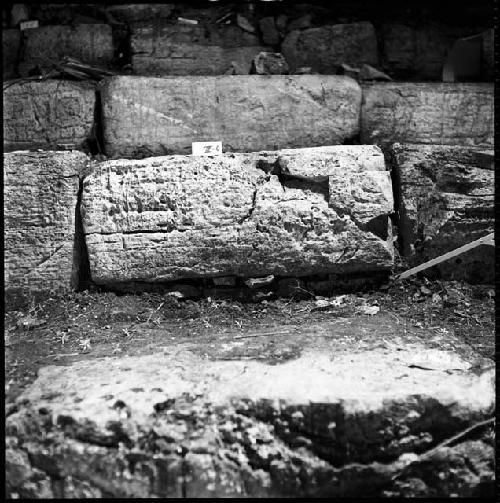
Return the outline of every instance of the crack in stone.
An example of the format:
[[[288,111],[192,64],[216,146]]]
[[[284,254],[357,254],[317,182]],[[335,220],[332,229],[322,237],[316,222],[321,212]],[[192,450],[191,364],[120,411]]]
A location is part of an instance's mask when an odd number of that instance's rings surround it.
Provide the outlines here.
[[[257,194],[259,189],[260,188],[256,187],[253,193],[252,200],[252,204],[249,210],[246,215],[241,218],[238,223],[239,223],[240,225],[251,218],[256,206],[256,204]]]

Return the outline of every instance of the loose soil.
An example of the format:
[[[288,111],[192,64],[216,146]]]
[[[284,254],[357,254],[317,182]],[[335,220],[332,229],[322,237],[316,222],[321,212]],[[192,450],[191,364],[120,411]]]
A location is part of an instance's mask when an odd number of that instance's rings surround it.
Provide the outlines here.
[[[339,350],[376,347],[382,344],[394,344],[400,334],[405,339],[424,340],[437,348],[478,354],[488,361],[494,359],[494,287],[485,285],[469,285],[465,283],[412,279],[398,284],[384,285],[381,289],[329,298],[310,295],[308,300],[282,299],[252,303],[222,300],[179,301],[169,295],[149,294],[120,296],[113,293],[80,292],[61,297],[53,297],[22,310],[8,311],[5,316],[6,404],[13,402],[26,386],[35,380],[39,368],[48,365],[67,365],[74,361],[111,356],[152,354],[174,344],[187,342],[208,359],[255,359],[275,364],[297,357],[301,349],[300,334],[304,327],[308,328],[304,336],[333,327]],[[293,333],[293,344],[283,342]]]

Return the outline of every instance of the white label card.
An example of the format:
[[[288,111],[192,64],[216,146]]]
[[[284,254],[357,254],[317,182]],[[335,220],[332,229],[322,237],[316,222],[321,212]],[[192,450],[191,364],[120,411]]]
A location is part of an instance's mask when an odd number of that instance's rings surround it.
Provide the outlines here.
[[[38,20],[31,20],[29,21],[21,22],[20,25],[20,30],[22,31],[28,29],[32,29],[37,28],[39,27],[39,23]]]
[[[192,155],[195,156],[222,155],[222,141],[214,141],[212,142],[192,142]]]

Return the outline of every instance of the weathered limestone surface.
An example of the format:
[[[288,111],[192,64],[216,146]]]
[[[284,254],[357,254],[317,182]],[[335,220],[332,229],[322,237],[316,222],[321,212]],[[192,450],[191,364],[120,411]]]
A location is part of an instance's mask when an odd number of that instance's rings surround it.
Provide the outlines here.
[[[361,143],[374,143],[386,145],[393,142],[405,142],[409,143],[493,146],[494,130],[494,91],[493,84],[480,84],[382,83],[380,84],[363,84],[363,101],[361,115]]]
[[[422,496],[491,496],[494,485],[494,446],[479,432],[471,439],[466,437],[426,458],[418,457],[444,440],[495,413],[494,369],[477,374],[471,370],[472,363],[455,353],[418,344],[399,345],[397,350],[385,348],[334,350],[336,335],[327,337],[313,337],[315,347],[294,347],[288,359],[274,364],[236,356],[242,352],[241,341],[226,342],[214,359],[206,345],[178,343],[154,355],[86,360],[67,366],[51,366],[40,369],[38,380],[17,399],[17,409],[6,418],[7,450],[6,455],[7,493],[29,498],[52,490],[55,497],[222,497],[226,496],[283,497],[360,497],[411,494],[411,483]]]
[[[18,68],[21,34],[20,30],[14,29],[2,29],[2,49],[3,71],[3,80],[12,79],[18,77]]]
[[[343,63],[353,66],[359,66],[363,63],[378,66],[377,40],[373,25],[367,21],[362,23],[343,24],[313,28],[301,31],[295,30],[289,33],[282,42],[281,51],[289,64],[292,74],[298,67],[311,67],[313,71],[328,74],[335,74],[337,69]]]
[[[4,230],[5,262],[5,291],[7,297],[51,290],[68,289],[75,285],[77,273],[74,260],[75,215],[79,185],[79,176],[86,166],[87,156],[80,152],[34,152],[20,151],[4,154]]]
[[[172,75],[221,75],[230,69],[233,63],[240,74],[249,74],[253,58],[262,51],[270,50],[260,45],[257,36],[244,31],[234,25],[197,25],[165,23],[153,25],[151,22],[135,23],[131,26],[132,65],[134,72],[139,75],[163,76]]]
[[[88,83],[57,80],[48,80],[41,82],[31,82],[16,84],[8,87],[3,93],[3,125],[4,147],[5,151],[40,148],[45,149],[87,149],[87,140],[93,136],[95,97],[95,89],[93,85]]]
[[[175,279],[232,275],[247,277],[274,274],[289,276],[325,273],[346,273],[354,271],[383,271],[391,268],[393,261],[392,244],[386,231],[381,233],[369,227],[372,223],[387,218],[393,209],[390,175],[385,169],[382,153],[377,147],[339,146],[248,154],[227,154],[217,157],[169,156],[135,161],[120,160],[101,163],[85,181],[82,202],[83,223],[93,280],[101,285],[127,281],[170,281]],[[350,162],[356,149],[359,156]]]
[[[252,75],[242,76],[149,78],[139,77],[115,77],[103,82],[102,94],[105,150],[112,157],[132,157],[181,153],[190,154],[192,141],[222,140],[224,151],[246,151],[339,144],[359,133],[361,89],[353,79],[341,76],[302,75],[297,76]]]
[[[394,144],[391,149],[394,166],[397,171],[400,189],[399,206],[400,228],[404,254],[409,256],[414,264],[421,263],[473,241],[494,231],[494,173],[493,150],[485,151],[480,149],[460,146],[441,146]],[[448,278],[459,279],[466,279],[473,282],[494,282],[495,254],[494,246],[482,246],[438,266],[442,275]],[[490,156],[490,165],[484,162],[484,158]]]
[[[28,76],[31,70],[38,68],[45,72],[51,69],[54,62],[58,62],[65,56],[73,57],[87,64],[104,67],[109,67],[113,57],[113,44],[111,27],[105,24],[78,24],[74,26],[56,25],[45,26],[35,29],[26,30],[22,56],[19,66],[19,72],[21,76]]]

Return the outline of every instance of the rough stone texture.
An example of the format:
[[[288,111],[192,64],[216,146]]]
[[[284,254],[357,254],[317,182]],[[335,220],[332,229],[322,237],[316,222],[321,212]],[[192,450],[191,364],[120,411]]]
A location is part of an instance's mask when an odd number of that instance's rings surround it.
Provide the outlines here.
[[[377,66],[378,62],[377,41],[373,24],[366,22],[361,23],[343,24],[308,29],[303,31],[295,30],[289,33],[282,43],[281,50],[287,60],[292,73],[298,68],[306,66],[319,73],[334,74],[343,62],[354,67],[365,63]]]
[[[5,268],[5,292],[7,298],[27,294],[52,290],[67,289],[75,285],[77,278],[76,261],[72,260],[78,255],[78,250],[74,250],[75,226],[75,212],[79,187],[79,177],[86,165],[87,156],[79,152],[25,152],[4,153],[4,224]]]
[[[375,143],[385,145],[395,142],[401,142],[429,144],[446,144],[492,146],[494,135],[494,93],[492,84],[469,84],[397,83],[363,84],[363,101],[361,115],[361,143]]]
[[[421,460],[418,455],[495,412],[494,369],[474,374],[470,362],[453,353],[415,343],[394,348],[332,350],[332,341],[338,337],[331,332],[328,337],[318,337],[275,364],[247,358],[221,356],[241,353],[244,341],[227,342],[217,358],[210,358],[206,348],[195,343],[170,345],[162,354],[81,361],[68,366],[42,367],[37,380],[17,401],[17,409],[6,418],[7,452],[7,472],[20,474],[7,480],[7,493],[25,494],[32,471],[55,482],[58,497],[74,497],[79,493],[119,497],[219,497],[228,496],[361,497],[408,493],[420,480],[418,495],[491,496],[494,489],[494,448],[476,432],[476,439],[466,438]]]
[[[289,74],[289,68],[284,56],[280,53],[261,52],[253,58],[253,73],[261,75],[272,75]]]
[[[196,25],[167,23],[153,24],[145,22],[133,24],[131,28],[132,62],[134,73],[141,75],[163,76],[170,75],[223,75],[230,67],[232,62],[241,69],[241,73],[250,73],[252,59],[260,52],[267,49],[260,45],[258,37],[247,32],[234,25]]]
[[[421,263],[473,241],[494,231],[494,166],[488,167],[480,158],[485,153],[477,149],[460,146],[396,145],[392,147],[391,152],[400,188],[399,205],[400,232],[402,239],[403,253],[408,256],[413,264]],[[482,246],[437,266],[444,277],[454,279],[466,279],[472,282],[494,282],[495,251],[493,246]],[[493,149],[489,153],[493,157]]]
[[[39,69],[45,72],[51,69],[54,62],[58,62],[65,56],[73,57],[87,64],[106,68],[110,66],[113,58],[113,44],[111,27],[105,24],[78,24],[74,26],[55,25],[26,30],[24,37],[23,54],[19,66],[19,72],[21,76],[28,76],[32,70]]]
[[[40,148],[45,149],[88,149],[87,142],[93,136],[94,112],[96,98],[94,85],[84,82],[76,82],[57,80],[49,80],[41,82],[30,82],[11,85],[3,93],[3,124],[4,146],[5,151]]]
[[[169,78],[115,77],[103,82],[102,93],[105,151],[111,157],[133,157],[168,154],[190,154],[192,141],[222,141],[224,151],[245,151],[340,144],[359,133],[359,116],[361,100],[361,87],[349,77],[309,75],[293,76],[268,76],[253,75],[235,78],[231,76]]]
[[[246,277],[273,274],[288,276],[315,274],[323,272],[385,271],[393,264],[392,246],[388,234],[373,233],[370,224],[386,218],[393,210],[389,173],[385,169],[382,153],[374,147],[339,146],[249,154],[226,154],[216,157],[167,156],[136,161],[110,161],[102,164],[85,180],[82,202],[83,221],[93,280],[101,284],[128,281],[168,281],[183,278],[234,275]],[[356,149],[360,159],[348,162]],[[366,180],[355,174],[359,170]]]
[[[3,80],[12,79],[18,77],[18,69],[19,55],[21,36],[21,31],[14,29],[2,29],[2,48],[3,70]]]

